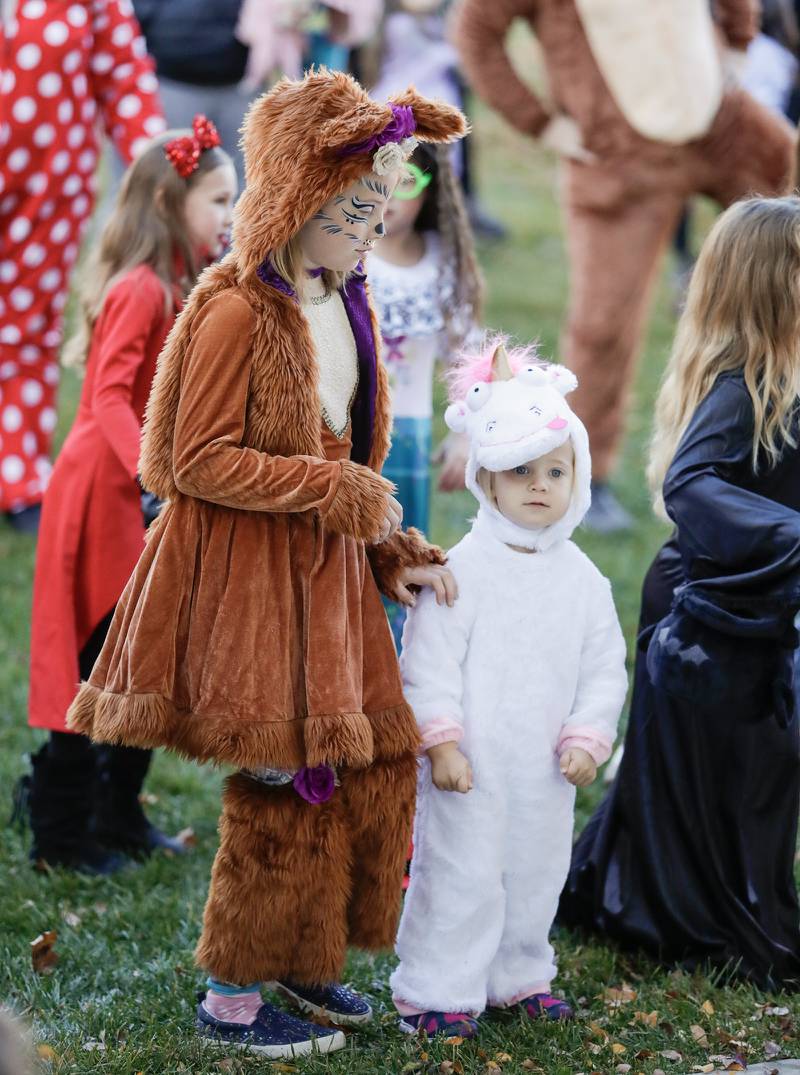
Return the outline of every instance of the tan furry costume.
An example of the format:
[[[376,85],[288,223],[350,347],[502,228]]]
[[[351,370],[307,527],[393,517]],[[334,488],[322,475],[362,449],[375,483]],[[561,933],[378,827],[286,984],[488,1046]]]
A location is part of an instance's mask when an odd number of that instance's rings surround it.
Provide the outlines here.
[[[337,193],[371,170],[371,152],[342,156],[342,151],[383,131],[393,117],[388,105],[374,103],[349,76],[319,71],[298,82],[284,80],[251,107],[243,128],[248,187],[236,207],[232,252],[198,281],[162,352],[147,415],[141,466],[144,484],[170,502],[150,531],[147,546],[117,608],[103,652],[70,711],[71,727],[102,741],[173,748],[188,756],[252,767],[292,769],[326,763],[338,767],[341,785],[327,803],[310,805],[289,786],[267,787],[241,774],[227,780],[217,856],[197,960],[217,979],[238,984],[289,977],[307,985],[337,980],[348,943],[375,949],[392,944],[414,801],[417,738],[414,717],[403,698],[394,649],[378,590],[390,594],[403,565],[442,561],[442,554],[416,532],[399,533],[378,548],[364,545],[379,529],[390,484],[378,475],[388,449],[391,422],[385,371],[377,358],[379,335],[362,277],[352,276],[343,295],[364,322],[369,346],[359,352],[359,384],[346,436],[338,440],[322,421],[315,354],[307,321],[290,286],[276,274],[267,258]],[[394,102],[413,107],[417,139],[441,143],[461,136],[466,128],[461,113],[408,91]]]
[[[626,400],[659,260],[689,196],[704,193],[724,206],[752,192],[769,195],[783,192],[792,166],[793,134],[789,125],[738,88],[725,84],[707,0],[463,0],[456,26],[457,41],[467,73],[478,92],[516,128],[536,137],[555,114],[566,114],[578,124],[585,147],[597,156],[594,164],[567,160],[562,188],[571,274],[570,304],[560,356],[579,378],[573,406],[589,430],[595,477],[605,479],[613,464],[622,431]],[[517,18],[527,21],[540,43],[549,80],[551,102],[547,107],[515,73],[504,44],[511,24]],[[715,13],[719,30],[730,49],[743,50],[758,28],[757,0],[716,0]]]

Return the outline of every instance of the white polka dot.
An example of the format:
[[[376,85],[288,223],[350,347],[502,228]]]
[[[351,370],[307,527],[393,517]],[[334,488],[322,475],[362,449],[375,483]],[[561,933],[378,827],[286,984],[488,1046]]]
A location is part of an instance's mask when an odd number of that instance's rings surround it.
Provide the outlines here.
[[[68,176],[63,185],[63,193],[68,197],[72,197],[79,193],[83,188],[83,180],[80,176],[73,174]]]
[[[153,115],[145,119],[143,125],[144,129],[149,136],[154,136],[165,130],[165,123],[162,117]]]
[[[52,472],[52,466],[49,460],[45,456],[41,456],[34,461],[34,468],[42,482],[46,482],[49,478]]]
[[[2,424],[6,432],[14,432],[21,427],[23,419],[22,411],[15,405],[9,404],[3,409],[2,416]]]
[[[61,219],[54,224],[50,231],[50,237],[53,242],[60,243],[66,240],[70,233],[71,228],[69,223],[66,219]]]
[[[5,312],[6,306],[4,301],[1,296],[0,299],[0,315],[1,315]],[[2,397],[0,393],[0,395],[0,400]]]
[[[33,140],[35,145],[41,148],[48,146],[55,140],[56,132],[52,124],[42,124],[34,131]]]
[[[7,123],[2,123],[0,126],[0,146],[4,146],[8,142],[10,135],[10,125]]]
[[[65,23],[59,21],[55,21],[48,24],[45,28],[43,34],[44,40],[51,46],[57,47],[63,44],[69,38],[69,30]]]
[[[14,344],[19,343],[22,337],[20,329],[15,325],[7,325],[0,328],[0,341],[7,343]]]
[[[74,149],[78,148],[85,139],[85,135],[86,133],[84,127],[80,125],[75,125],[70,128],[67,137],[67,143],[69,147]]]
[[[67,150],[61,150],[54,155],[51,164],[51,170],[57,174],[61,174],[66,171],[70,164],[71,156]]]
[[[96,165],[97,157],[95,151],[91,150],[85,150],[78,156],[78,167],[80,171],[85,172],[92,171]]]
[[[20,216],[12,220],[8,233],[11,239],[16,242],[22,242],[29,234],[31,230],[31,223],[27,218]]]
[[[72,206],[72,212],[74,216],[79,217],[83,216],[88,210],[90,206],[90,199],[85,195],[81,195],[74,199]]]
[[[131,49],[136,58],[144,59],[147,55],[147,48],[144,39],[140,36],[136,36],[132,44]]]
[[[60,378],[60,371],[57,363],[48,363],[45,368],[43,373],[44,379],[49,385],[57,385]]]
[[[12,377],[16,376],[18,369],[17,364],[13,362],[7,361],[0,364],[0,382],[10,379]],[[2,331],[0,331],[0,339],[2,339]]]
[[[80,98],[86,96],[88,89],[88,82],[86,76],[80,73],[74,77],[72,81],[74,94]]]
[[[19,273],[16,264],[12,261],[2,261],[0,264],[0,282],[6,283],[10,283],[14,281]]]
[[[27,96],[16,99],[12,107],[12,115],[16,121],[22,123],[31,121],[36,114],[36,104],[33,98]]]
[[[56,411],[50,407],[44,407],[39,416],[39,425],[43,432],[51,432],[55,427],[57,419]]]
[[[33,293],[30,289],[22,287],[18,287],[11,290],[10,297],[11,304],[16,310],[21,311],[27,310],[31,306],[34,297]]]
[[[38,333],[43,329],[46,323],[46,316],[40,312],[28,319],[27,326],[27,330],[31,333]],[[31,345],[27,350],[34,351],[38,350]]]
[[[30,243],[24,250],[22,256],[23,263],[29,267],[35,268],[43,262],[46,256],[46,250],[41,244],[35,243]]]
[[[59,311],[63,310],[66,305],[68,297],[66,292],[62,291],[55,295],[52,300],[52,306],[55,310]]]
[[[52,268],[43,273],[40,280],[40,287],[44,290],[49,291],[53,291],[57,289],[61,280],[61,274],[58,269]]]
[[[112,69],[114,64],[113,57],[107,53],[99,52],[92,57],[90,65],[92,70],[96,73],[102,74],[106,73]]]
[[[97,33],[101,32],[108,28],[109,22],[108,15],[102,14],[96,17],[93,22],[93,28],[96,34]]]
[[[43,194],[46,190],[48,186],[48,178],[44,173],[36,172],[29,175],[24,186],[28,192],[36,196]]]
[[[1,173],[0,174],[0,194],[5,188],[5,179]]]
[[[149,94],[157,92],[158,88],[158,81],[153,72],[147,71],[140,75],[137,80],[137,87],[143,92]]]
[[[0,201],[0,215],[8,215],[16,208],[19,201],[19,196],[13,193],[8,195]]]
[[[113,44],[119,47],[128,45],[133,38],[134,33],[129,23],[122,23],[114,28],[111,37]]]
[[[66,16],[68,21],[72,26],[79,27],[84,26],[88,19],[87,13],[84,6],[77,4],[73,4],[68,10]]]
[[[11,152],[7,159],[7,165],[10,170],[16,172],[24,170],[30,159],[30,154],[28,150],[23,147],[19,147]]]
[[[38,218],[47,220],[52,216],[55,210],[55,204],[53,200],[48,200],[39,207],[38,214]]]
[[[116,67],[113,72],[113,77],[115,81],[123,81],[129,78],[134,73],[135,67],[133,63],[126,63]]]
[[[148,147],[150,143],[150,139],[143,137],[134,140],[131,146],[131,154],[132,158],[135,158]]]
[[[37,452],[38,444],[36,436],[30,429],[23,434],[22,443],[23,453],[29,457],[35,456]]]
[[[12,483],[20,481],[25,472],[25,467],[22,459],[15,455],[9,455],[4,457],[0,466],[0,472],[5,481]]]
[[[9,68],[0,74],[0,93],[5,94],[9,94],[13,91],[16,84],[16,78],[14,72]]]
[[[17,53],[17,62],[19,66],[25,70],[30,70],[37,66],[41,59],[41,51],[38,46],[32,43],[29,43],[22,46]]]
[[[44,394],[42,386],[38,381],[32,380],[27,380],[23,382],[20,391],[20,395],[23,403],[28,406],[35,406],[39,404],[42,399]]]
[[[62,81],[60,76],[54,72],[49,72],[40,78],[37,85],[40,94],[44,97],[48,98],[56,96],[59,92],[62,85]]]
[[[82,53],[78,50],[72,50],[66,54],[62,62],[62,68],[65,73],[71,74],[78,70],[82,63]]]
[[[41,17],[45,14],[46,8],[45,0],[29,0],[21,7],[21,14],[28,19],[36,19]]]
[[[72,101],[68,99],[64,99],[59,102],[57,109],[57,116],[60,123],[65,124],[70,122],[74,115],[74,107]]]
[[[78,246],[74,243],[70,243],[65,247],[63,257],[64,261],[68,264],[71,264],[77,256],[78,252]]]
[[[135,94],[127,94],[121,98],[117,105],[117,113],[124,118],[130,118],[136,115],[140,112],[142,106],[141,101]]]
[[[89,122],[95,118],[97,111],[97,106],[95,100],[92,98],[88,98],[81,104],[81,117],[84,121]]]
[[[60,332],[56,329],[52,329],[44,333],[43,342],[46,347],[59,347],[61,340]]]

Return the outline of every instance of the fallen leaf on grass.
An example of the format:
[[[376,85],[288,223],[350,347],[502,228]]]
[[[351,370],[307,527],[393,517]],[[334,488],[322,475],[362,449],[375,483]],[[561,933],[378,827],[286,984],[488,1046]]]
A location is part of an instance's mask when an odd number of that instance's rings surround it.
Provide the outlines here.
[[[439,1072],[443,1075],[451,1075],[454,1066],[452,1061],[447,1060],[442,1062],[439,1066]]]
[[[506,1052],[498,1052],[494,1058],[495,1062],[501,1064],[505,1063],[509,1063],[513,1061],[513,1057]]]
[[[632,1070],[631,1065],[627,1064],[619,1064],[614,1070],[621,1075],[626,1075]]]
[[[626,1052],[626,1047],[622,1044],[617,1042],[611,1043],[611,1050],[614,1055],[620,1055]]]
[[[605,1041],[607,1041],[609,1037],[608,1032],[596,1022],[590,1022],[588,1025],[590,1030],[593,1035],[601,1038]]]
[[[280,1062],[271,1064],[271,1070],[281,1072],[297,1072],[297,1067],[293,1065]]]
[[[215,1067],[223,1071],[230,1071],[234,1070],[234,1066],[235,1062],[232,1058],[225,1058],[215,1063]]]
[[[682,1061],[682,1054],[676,1050],[672,1049],[664,1050],[658,1052],[660,1056],[671,1061]]]
[[[48,930],[36,937],[31,943],[31,955],[33,970],[39,974],[51,974],[59,958],[58,954],[53,949],[58,936],[57,931]]]
[[[782,1050],[781,1046],[772,1041],[766,1041],[764,1047],[765,1060],[771,1060],[778,1056]]]
[[[708,1073],[713,1073],[715,1069],[715,1065],[711,1063],[700,1065],[695,1065],[692,1069],[693,1073],[694,1072],[704,1073],[704,1075],[708,1075]]]
[[[96,902],[93,906],[94,911],[99,915],[103,915],[107,913],[108,909],[108,905],[103,902]]]
[[[713,1016],[715,1013],[715,1009],[712,1003],[708,999],[701,1005],[701,1009],[706,1015]]]
[[[497,1075],[503,1071],[500,1065],[494,1061],[489,1060],[486,1065],[485,1068],[486,1075]]]
[[[615,1007],[632,1002],[636,999],[637,993],[624,981],[620,987],[609,987],[604,990],[601,996],[605,1004],[611,1007]]]
[[[444,1038],[444,1044],[452,1047],[456,1048],[462,1045],[464,1040],[462,1036],[455,1035],[455,1036]]]
[[[658,1011],[655,1010],[648,1013],[643,1011],[638,1011],[634,1012],[634,1022],[639,1022],[652,1027],[656,1027],[658,1023]]]
[[[596,1043],[588,1043],[587,1048],[589,1052],[593,1055],[597,1055],[601,1053],[603,1048],[602,1046]]]
[[[70,911],[66,911],[63,916],[64,923],[71,928],[76,929],[81,925],[81,916],[74,912]]]
[[[785,1016],[789,1014],[789,1009],[786,1007],[769,1006],[764,1008],[764,1014],[770,1016]]]
[[[528,1058],[523,1060],[521,1066],[523,1070],[540,1072],[544,1069],[539,1068],[532,1059]]]
[[[40,1044],[36,1046],[36,1051],[39,1058],[44,1061],[50,1062],[58,1060],[58,1056],[52,1047],[46,1044]]]
[[[105,1042],[98,1040],[89,1040],[82,1045],[82,1050],[87,1052],[96,1051],[102,1052],[106,1051],[106,1047]]]
[[[704,1029],[698,1025],[695,1024],[690,1027],[691,1036],[700,1048],[708,1048],[709,1046],[708,1038]]]

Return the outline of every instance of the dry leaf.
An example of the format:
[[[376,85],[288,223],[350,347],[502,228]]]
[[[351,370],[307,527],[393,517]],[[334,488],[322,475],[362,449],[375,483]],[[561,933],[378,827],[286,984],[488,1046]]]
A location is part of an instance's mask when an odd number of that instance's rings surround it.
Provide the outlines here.
[[[37,1055],[41,1060],[50,1062],[58,1060],[58,1056],[52,1047],[46,1044],[39,1044],[36,1048]]]
[[[627,1064],[619,1064],[614,1070],[621,1075],[627,1075],[631,1070],[631,1065]]]
[[[724,1071],[741,1071],[746,1070],[747,1065],[741,1056],[736,1056],[724,1066]]]
[[[772,1041],[767,1041],[764,1046],[764,1051],[765,1059],[770,1060],[778,1056],[782,1050],[780,1045]]]
[[[665,1075],[663,1069],[657,1068],[653,1070],[653,1075]]]
[[[651,1059],[655,1054],[651,1050],[647,1049],[642,1049],[635,1052],[634,1059],[638,1060]]]
[[[497,1075],[502,1072],[501,1066],[494,1061],[491,1060],[487,1062],[485,1069],[486,1075]]]
[[[439,1072],[443,1075],[451,1075],[454,1066],[452,1061],[447,1060],[442,1062],[439,1066]]]
[[[709,1042],[705,1030],[698,1025],[694,1024],[690,1028],[691,1035],[695,1042],[702,1048],[709,1048]]]
[[[197,844],[197,837],[192,827],[186,827],[177,834],[175,838],[184,848],[194,848]]]
[[[76,929],[81,925],[81,916],[71,911],[66,911],[63,916],[64,923],[71,928]]]
[[[282,1072],[297,1072],[297,1067],[293,1065],[280,1062],[270,1064],[271,1070]]]
[[[54,945],[58,935],[56,931],[50,930],[42,933],[30,943],[33,970],[40,974],[48,974],[52,972],[59,958],[58,954],[54,950]]]
[[[652,1027],[656,1027],[658,1023],[658,1011],[655,1010],[648,1013],[643,1011],[638,1011],[634,1012],[634,1021],[643,1023]]]
[[[708,999],[701,1005],[701,1009],[706,1015],[713,1016],[715,1013],[715,1009],[712,1003]]]
[[[230,1058],[224,1058],[216,1063],[215,1065],[219,1070],[226,1071],[230,1071],[234,1069],[234,1060]]]
[[[425,1062],[429,1061],[429,1055],[427,1052],[423,1051],[424,1052],[421,1052],[419,1057],[420,1061]]]
[[[445,1038],[444,1043],[449,1046],[456,1048],[463,1044],[464,1039],[462,1036],[454,1035],[454,1036]]]
[[[666,1059],[676,1062],[682,1060],[682,1054],[676,1050],[672,1049],[659,1051],[659,1055]]]
[[[770,1016],[785,1016],[789,1014],[789,1009],[785,1007],[768,1006],[764,1008],[764,1014]]]
[[[506,1052],[499,1052],[495,1055],[494,1059],[497,1063],[501,1064],[505,1063],[509,1063],[513,1061],[513,1057]]]
[[[626,1047],[622,1044],[614,1041],[611,1045],[612,1054],[616,1055],[620,1055],[626,1052]]]
[[[94,1051],[98,1051],[102,1052],[106,1051],[106,1047],[105,1042],[98,1040],[89,1040],[82,1045],[82,1050],[87,1052]]]
[[[533,1060],[529,1058],[525,1058],[522,1062],[521,1066],[523,1070],[530,1071],[541,1071],[542,1069],[538,1068]]]
[[[453,1071],[454,1075],[464,1075],[464,1068],[462,1062],[459,1060],[455,1060],[453,1066]]]
[[[102,902],[96,902],[93,906],[94,911],[99,915],[103,915],[108,912],[108,907],[106,903]]]
[[[602,995],[605,1004],[614,1007],[629,1003],[636,999],[637,994],[628,984],[623,982],[620,987],[609,987],[605,989]]]
[[[590,1030],[593,1035],[601,1038],[605,1041],[607,1041],[609,1037],[607,1031],[596,1022],[590,1022],[588,1025]]]
[[[599,1055],[602,1051],[602,1046],[596,1043],[588,1043],[587,1047],[589,1052],[593,1055]]]

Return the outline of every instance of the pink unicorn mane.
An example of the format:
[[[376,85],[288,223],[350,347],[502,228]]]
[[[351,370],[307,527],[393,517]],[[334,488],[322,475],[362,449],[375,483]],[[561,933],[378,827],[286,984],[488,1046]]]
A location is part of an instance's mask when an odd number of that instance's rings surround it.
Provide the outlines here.
[[[449,398],[452,403],[463,400],[471,386],[478,382],[491,382],[492,358],[497,347],[502,344],[506,349],[512,371],[516,374],[520,368],[528,364],[547,365],[539,356],[537,343],[521,346],[509,346],[509,338],[506,334],[494,333],[485,337],[480,348],[462,351],[445,375]]]

